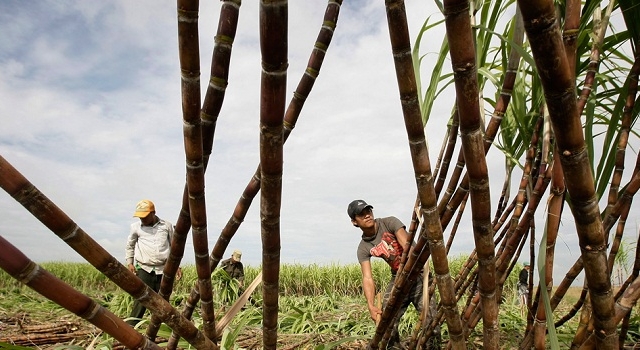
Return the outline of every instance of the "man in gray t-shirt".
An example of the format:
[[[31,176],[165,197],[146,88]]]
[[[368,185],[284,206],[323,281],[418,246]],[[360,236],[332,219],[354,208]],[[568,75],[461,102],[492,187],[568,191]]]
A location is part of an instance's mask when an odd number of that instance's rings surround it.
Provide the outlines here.
[[[409,241],[409,237],[402,222],[395,217],[374,218],[372,207],[363,200],[354,200],[349,205],[347,211],[353,225],[361,229],[362,233],[362,239],[357,248],[357,257],[361,266],[363,289],[370,315],[373,320],[377,322],[382,312],[374,303],[376,289],[372,274],[370,257],[380,257],[389,264],[393,278],[388,283],[384,296],[383,307],[386,306],[400,262],[404,249]],[[388,348],[393,349],[400,346],[397,324],[411,302],[419,313],[422,307],[422,277],[420,276],[412,287],[409,293],[403,299],[399,314],[394,325],[394,331],[388,343]]]

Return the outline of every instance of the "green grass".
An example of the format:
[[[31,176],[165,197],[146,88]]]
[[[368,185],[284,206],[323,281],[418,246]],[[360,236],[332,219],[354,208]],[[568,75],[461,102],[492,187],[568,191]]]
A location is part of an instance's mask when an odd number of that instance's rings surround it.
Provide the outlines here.
[[[287,339],[288,344],[294,342],[317,344],[363,341],[370,339],[374,333],[375,327],[370,318],[362,292],[359,265],[282,265],[280,272],[280,291],[279,338]],[[116,285],[87,263],[71,263],[54,262],[41,264],[44,268],[106,307],[119,317],[126,318],[133,302],[129,295],[119,290]],[[46,323],[70,314],[0,270],[0,314],[28,313]],[[259,287],[252,296],[254,305],[249,305],[236,316],[224,336],[222,343],[233,344],[240,341],[248,334],[253,334],[253,339],[261,333],[262,316],[260,308],[262,297]],[[517,346],[518,334],[523,334],[527,323],[520,315],[514,290],[517,277],[514,272],[505,285],[504,302],[501,306],[500,321],[502,334],[509,334],[508,340]],[[212,274],[216,316],[221,317],[237,296],[238,284],[219,269]],[[170,302],[180,310],[197,278],[194,266],[183,266],[183,278],[176,283]],[[378,288],[384,288],[390,276],[388,266],[382,261],[373,261],[374,278]],[[409,337],[419,316],[411,306],[406,313],[399,328],[403,338]],[[558,330],[559,341],[564,345],[569,345],[575,331],[577,321],[572,320]],[[259,267],[245,266],[245,282],[250,283],[260,271]],[[451,258],[451,274],[456,276],[466,257]],[[109,349],[113,339],[104,334],[97,343]],[[560,305],[558,318],[569,309],[572,298],[567,302]],[[170,336],[170,330],[164,325],[158,335],[166,337]],[[194,321],[197,326],[201,321],[197,307],[194,313]],[[472,334],[481,339],[482,328],[480,324]],[[633,334],[638,335],[638,321],[634,320]],[[445,341],[447,337],[445,324],[442,331]],[[459,304],[460,311],[464,304],[462,300]],[[189,344],[183,343],[184,348],[188,348]],[[147,327],[144,321],[140,327]]]

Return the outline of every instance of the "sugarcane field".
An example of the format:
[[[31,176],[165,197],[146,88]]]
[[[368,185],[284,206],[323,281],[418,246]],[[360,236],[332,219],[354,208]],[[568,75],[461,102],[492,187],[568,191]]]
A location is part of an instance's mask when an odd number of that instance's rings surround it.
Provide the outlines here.
[[[358,266],[322,266],[284,265],[281,277],[281,319],[278,348],[295,349],[314,349],[322,345],[336,349],[365,349],[369,334],[374,331],[374,324],[368,321],[365,301],[360,290],[360,272]],[[0,341],[4,348],[15,349],[27,348],[56,349],[66,348],[124,349],[122,344],[90,323],[57,307],[51,302],[5,274],[0,272],[2,296],[0,300]],[[103,275],[87,263],[44,263],[44,267],[112,311],[121,318],[126,319],[132,303],[132,297],[121,291]],[[232,323],[222,336],[222,342],[232,349],[234,344],[243,349],[261,349],[260,293],[256,293],[253,297],[234,318]],[[505,313],[502,320],[505,329],[504,344],[518,345],[512,335],[527,323],[522,319],[515,289],[516,279],[513,275],[508,283],[508,294],[504,303]],[[217,314],[221,317],[237,299],[238,285],[219,269],[212,276],[216,296],[214,303]],[[185,268],[184,280],[176,285],[170,301],[178,308],[188,296],[190,287],[196,278],[194,267]],[[400,328],[403,335],[410,339],[413,325],[419,319],[415,309],[411,309],[402,321]],[[559,332],[561,339],[569,343],[578,324],[574,320],[567,323]],[[388,267],[378,263],[374,268],[376,280],[382,281],[390,275]],[[156,340],[159,344],[167,343],[171,330],[162,326]],[[475,332],[469,349],[482,349],[481,333]],[[576,303],[581,292],[581,288],[572,288],[567,299]],[[467,257],[461,256],[453,261],[452,268],[461,268]],[[257,268],[247,268],[247,276],[251,278],[259,273]],[[572,305],[563,303],[558,309],[568,313]],[[148,322],[142,321],[137,327],[141,332],[147,328]],[[181,340],[177,348],[189,348],[189,344]],[[194,323],[202,318],[194,315]]]
[[[633,199],[640,187],[640,143],[638,81],[640,74],[640,6],[637,0],[601,1],[566,0],[469,1],[339,0],[311,1],[261,0],[257,2],[177,0],[175,4],[156,0],[83,2],[78,0],[27,2],[8,0],[0,5],[0,189],[0,349],[316,349],[497,349],[640,349],[640,202]]]

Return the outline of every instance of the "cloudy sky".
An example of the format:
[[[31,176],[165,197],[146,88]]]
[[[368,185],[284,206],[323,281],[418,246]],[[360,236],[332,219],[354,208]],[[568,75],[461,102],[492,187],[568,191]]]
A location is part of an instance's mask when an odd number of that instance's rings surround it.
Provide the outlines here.
[[[49,1],[25,2],[11,0],[0,3],[0,154],[115,257],[124,260],[124,247],[136,202],[147,197],[155,202],[158,216],[175,223],[180,209],[185,174],[175,2],[151,0],[86,2],[80,1]],[[285,145],[281,227],[283,263],[356,264],[355,251],[361,231],[351,226],[345,209],[352,199],[364,199],[374,206],[376,217],[394,215],[409,224],[416,188],[394,71],[383,2],[370,0],[344,1],[337,28],[318,78],[295,129]],[[208,234],[211,249],[259,163],[259,123],[260,61],[257,1],[244,1],[240,10],[238,30],[233,48],[228,88],[216,131],[213,152],[206,175]],[[57,260],[81,262],[82,258],[42,225],[5,192],[0,192],[0,234],[37,262]],[[289,1],[289,39],[288,102],[304,70],[322,22],[327,1]],[[242,250],[244,263],[259,266],[261,259],[259,195],[229,247]],[[200,43],[202,82],[207,81],[221,1],[200,1]],[[453,100],[447,93],[435,108],[426,131],[430,146],[431,162],[435,165]],[[425,18],[440,19],[441,15],[432,2],[409,0],[406,4],[411,36],[414,40]],[[560,238],[564,266],[573,263],[579,254],[570,221]],[[445,32],[435,29],[421,46],[426,66],[435,59]],[[498,174],[492,194],[492,203],[497,203],[502,179],[502,156],[490,152],[491,169]],[[454,254],[471,252],[473,241],[468,222],[458,236]],[[183,263],[193,264],[193,245],[188,242]],[[422,80],[428,80],[430,69],[424,69]]]

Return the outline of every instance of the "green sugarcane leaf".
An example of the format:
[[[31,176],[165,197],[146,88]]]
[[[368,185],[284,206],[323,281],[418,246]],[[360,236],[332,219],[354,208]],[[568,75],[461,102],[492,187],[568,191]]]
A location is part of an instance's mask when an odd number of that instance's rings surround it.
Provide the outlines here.
[[[25,347],[16,345],[8,344],[9,343],[0,342],[0,349],[5,350],[30,350],[33,348],[29,347]]]
[[[420,47],[422,40],[423,35],[429,30],[443,23],[443,20],[437,22],[433,24],[429,24],[430,18],[432,17],[428,17],[423,24],[422,28],[418,34],[414,43],[414,47],[412,51],[412,58],[416,80],[416,83],[418,91],[421,91],[422,87],[420,69],[421,64],[423,59],[425,55],[420,56]],[[419,93],[418,96],[420,105],[424,104],[423,103],[422,97]]]
[[[631,34],[631,36],[636,44],[640,41],[640,21],[638,20],[640,17],[640,5],[637,0],[619,0],[618,2],[620,7],[622,11],[623,17],[626,24],[628,30]]]

